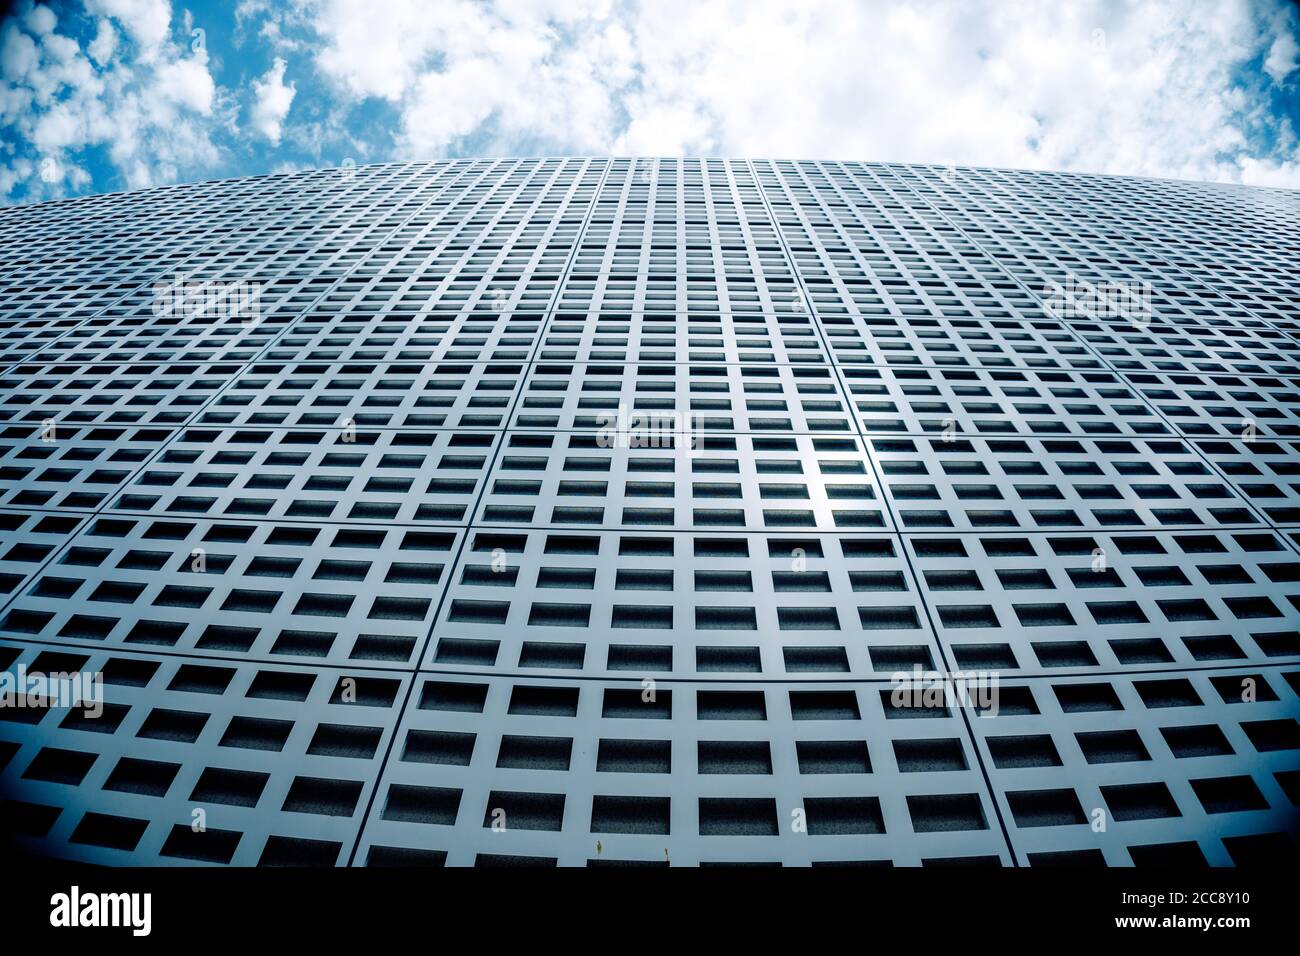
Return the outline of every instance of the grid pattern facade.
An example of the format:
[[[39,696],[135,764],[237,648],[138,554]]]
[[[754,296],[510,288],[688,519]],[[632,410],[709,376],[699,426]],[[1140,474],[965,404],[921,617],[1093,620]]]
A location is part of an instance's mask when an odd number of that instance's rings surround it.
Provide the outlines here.
[[[1300,192],[1080,175],[853,163],[690,160],[533,159],[390,165],[188,185],[0,210],[0,668],[103,674],[105,711],[0,706],[0,822],[23,852],[109,864],[431,865],[1241,864],[1295,854],[1300,763]],[[914,670],[997,674],[997,710],[898,703],[893,676]],[[173,278],[259,287],[256,317],[159,311],[158,285]],[[625,447],[601,440],[603,417],[617,410],[691,417],[697,446]],[[1143,317],[1053,308],[1052,283],[1128,283],[1150,290]]]

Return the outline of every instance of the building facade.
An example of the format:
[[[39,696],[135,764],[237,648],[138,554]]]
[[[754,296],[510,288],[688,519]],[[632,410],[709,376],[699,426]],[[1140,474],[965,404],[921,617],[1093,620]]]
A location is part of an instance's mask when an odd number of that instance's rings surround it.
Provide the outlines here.
[[[0,691],[0,820],[19,852],[113,864],[503,865],[704,864],[1247,864],[1295,852],[1300,760],[1300,192],[1099,176],[878,164],[725,160],[519,159],[384,165],[168,187],[0,210]]]

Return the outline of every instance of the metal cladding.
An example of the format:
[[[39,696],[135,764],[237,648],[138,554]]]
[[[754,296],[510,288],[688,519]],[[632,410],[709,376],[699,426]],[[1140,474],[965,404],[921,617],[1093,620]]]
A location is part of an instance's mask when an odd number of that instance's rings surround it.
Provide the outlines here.
[[[1084,175],[880,164],[722,160],[522,159],[396,164],[177,186],[0,210],[0,824],[21,852],[114,865],[1139,864],[1241,865],[1295,854],[1300,760],[1300,192]]]

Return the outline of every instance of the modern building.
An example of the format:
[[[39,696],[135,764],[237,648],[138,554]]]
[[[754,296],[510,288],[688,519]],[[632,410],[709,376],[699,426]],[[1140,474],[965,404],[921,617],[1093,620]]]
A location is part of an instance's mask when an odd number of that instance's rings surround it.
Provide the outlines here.
[[[188,185],[0,209],[0,820],[20,852],[110,864],[940,864],[1245,864],[1295,852],[1300,767],[1300,192],[1118,177],[858,163],[722,160],[520,159],[381,165]]]

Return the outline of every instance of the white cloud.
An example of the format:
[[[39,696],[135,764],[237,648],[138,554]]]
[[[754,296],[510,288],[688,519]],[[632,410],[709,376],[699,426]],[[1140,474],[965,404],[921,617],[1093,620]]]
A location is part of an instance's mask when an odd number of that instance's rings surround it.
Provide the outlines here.
[[[11,192],[20,184],[33,175],[33,168],[31,162],[23,157],[11,162],[0,163],[0,195],[7,195]]]
[[[33,6],[23,18],[24,25],[35,35],[42,36],[51,32],[57,23],[57,18],[53,11],[47,6]]]
[[[251,113],[252,124],[255,131],[276,146],[280,143],[283,122],[288,113],[295,95],[295,84],[284,84],[286,61],[277,57],[271,69],[259,80],[253,82],[255,100]]]
[[[169,39],[170,9],[167,3],[148,0],[94,0],[88,5],[100,18],[84,52],[74,37],[58,32],[59,24],[28,3],[18,18],[9,22],[0,45],[0,124],[11,130],[24,152],[11,158],[14,174],[0,182],[6,195],[22,184],[29,199],[54,198],[68,188],[83,189],[90,181],[90,173],[76,158],[86,148],[103,147],[128,189],[176,180],[182,172],[215,164],[219,154],[211,136],[211,124],[218,119],[216,90],[204,51],[191,52]],[[118,46],[115,23],[135,42],[128,58]]]
[[[0,43],[0,71],[6,81],[14,82],[25,79],[32,71],[40,59],[35,41],[19,29],[17,25],[11,22],[4,29],[3,39]]]
[[[192,14],[166,0],[85,0],[85,16],[22,0],[14,16],[0,26],[0,194],[44,199],[88,181],[86,149],[103,147],[122,182],[96,182],[101,188],[136,187],[211,172],[233,147],[266,143],[269,164],[427,158],[456,154],[706,155],[906,161],[1107,172],[1300,186],[1300,141],[1275,103],[1300,84],[1300,16],[1283,0],[1053,0],[689,0],[243,0],[225,9],[234,29],[214,52],[229,76],[242,73],[241,52],[274,58],[272,67],[240,88],[218,86],[207,50],[189,43]],[[38,176],[45,158],[59,162],[57,183]]]
[[[1277,35],[1270,47],[1269,53],[1264,63],[1264,69],[1277,84],[1283,83],[1288,75],[1300,66],[1300,45],[1291,33],[1284,32]]]
[[[366,3],[343,0],[328,5],[321,10],[320,30],[327,45],[318,56],[318,62],[325,74],[338,82],[351,94],[359,97],[374,96],[395,100],[416,83],[416,69],[436,49],[452,45],[452,35],[442,24],[451,22],[462,14],[463,4],[458,0],[429,7],[429,16],[420,16],[423,5],[417,0],[394,0],[377,9]]]
[[[207,115],[211,112],[215,86],[206,66],[206,53],[191,58],[175,59],[162,65],[157,69],[154,89],[159,97],[168,99],[200,114]]]
[[[640,3],[447,0],[431,5],[412,0],[298,0],[297,15],[321,34],[316,66],[348,97],[384,99],[398,109],[398,153],[419,158],[447,154],[473,136],[478,147],[524,143],[570,152],[666,155],[705,154],[919,161],[1239,180],[1247,169],[1292,169],[1294,157],[1254,156],[1242,115],[1251,103],[1239,72],[1263,58],[1274,81],[1294,67],[1296,19],[1281,6],[1229,0],[1214,4],[1164,0],[1138,5],[1092,2],[930,0],[926,3],[780,0],[656,0]]]
[[[1239,181],[1247,185],[1293,188],[1300,186],[1300,160],[1290,161],[1275,161],[1259,160],[1249,157],[1243,157],[1239,162],[1240,174]]]
[[[694,136],[635,121],[619,144],[626,152],[711,151],[736,154],[930,161],[949,156],[958,163],[1035,168],[1057,168],[1210,178],[1220,172],[1218,153],[1239,147],[1243,137],[1233,118],[1242,105],[1230,79],[1233,67],[1249,55],[1253,24],[1244,7],[1156,5],[1126,9],[1121,19],[1106,23],[1092,5],[998,4],[980,8],[957,2],[888,7],[844,1],[810,10],[761,0],[705,7],[675,0],[664,0],[642,11],[636,26],[643,83],[639,106],[648,113],[670,111],[690,119]],[[709,117],[708,131],[699,130],[700,115]]]
[[[617,92],[635,78],[635,55],[626,26],[608,0],[500,0],[496,4],[457,0],[428,4],[414,0],[391,0],[378,6],[365,0],[300,0],[300,9],[320,33],[323,44],[316,58],[317,68],[348,97],[385,99],[397,105],[401,115],[397,147],[400,154],[417,157],[443,153],[454,142],[491,122],[498,149],[510,152],[521,139],[537,139],[553,148],[577,152],[603,152],[609,148],[618,118]]]
[[[283,53],[302,51],[308,46],[303,39],[290,35],[286,28],[290,24],[300,26],[301,13],[288,6],[266,0],[239,0],[235,10],[235,27],[232,37],[236,49],[242,47],[248,39],[248,27],[250,23],[257,23],[256,35],[267,43],[272,51]]]
[[[117,45],[117,35],[110,22],[106,19],[101,19],[98,23],[96,36],[88,46],[87,51],[91,59],[100,67],[106,66],[113,56]]]
[[[126,31],[140,47],[142,59],[151,59],[158,49],[167,39],[170,26],[171,12],[168,0],[86,0],[87,11],[95,15],[112,17],[122,24]]]

